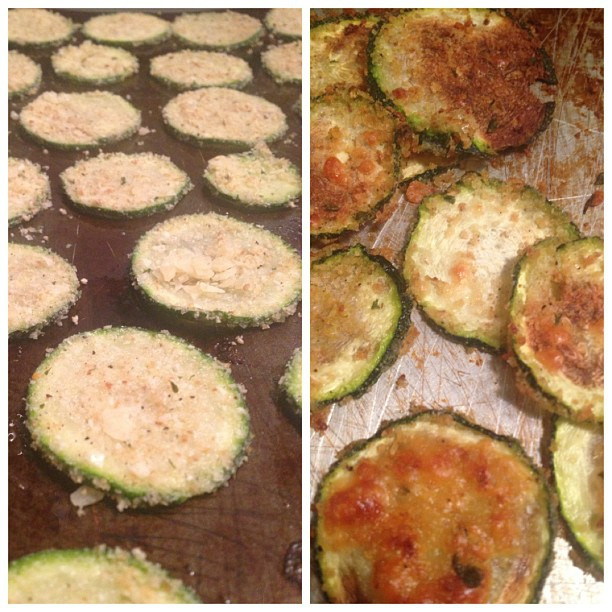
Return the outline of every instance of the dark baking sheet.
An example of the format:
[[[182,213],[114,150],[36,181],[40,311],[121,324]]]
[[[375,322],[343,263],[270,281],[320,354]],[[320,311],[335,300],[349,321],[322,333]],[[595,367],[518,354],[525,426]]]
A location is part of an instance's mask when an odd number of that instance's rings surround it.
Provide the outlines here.
[[[151,132],[102,149],[106,152],[120,151],[127,153],[150,151],[167,155],[190,176],[195,187],[173,211],[138,220],[120,221],[100,220],[75,211],[62,193],[57,175],[85,153],[47,150],[21,137],[17,122],[9,116],[9,155],[33,160],[47,169],[51,182],[53,207],[8,232],[10,241],[45,245],[75,264],[79,277],[88,279],[80,299],[61,326],[54,324],[39,338],[9,342],[9,535],[8,546],[9,560],[44,548],[88,547],[100,544],[142,549],[150,560],[158,562],[197,591],[204,602],[264,603],[301,601],[301,587],[284,572],[285,556],[291,543],[301,539],[301,439],[299,426],[288,417],[278,397],[277,382],[292,352],[301,342],[301,319],[299,313],[266,330],[203,331],[155,316],[138,301],[128,281],[128,259],[137,238],[161,220],[184,213],[214,211],[259,224],[283,237],[301,251],[301,207],[272,212],[252,213],[230,208],[204,190],[201,176],[206,160],[229,149],[219,148],[198,149],[172,138],[162,124],[160,110],[176,93],[155,82],[148,74],[150,57],[181,48],[174,40],[134,51],[140,62],[139,74],[124,83],[104,88],[128,98],[143,114],[142,124]],[[80,517],[68,497],[78,486],[49,465],[30,448],[30,439],[24,423],[24,400],[30,376],[48,351],[70,335],[108,325],[133,325],[151,329],[167,329],[230,365],[235,379],[245,387],[254,436],[249,458],[226,488],[175,506],[118,513],[113,503],[105,500],[86,509]],[[252,48],[232,52],[248,61],[254,72],[254,82],[243,91],[259,95],[281,106],[287,116],[290,129],[283,141],[270,145],[275,153],[289,158],[301,169],[301,120],[292,107],[299,98],[300,86],[278,85],[260,68],[259,51],[278,40],[268,34]],[[47,52],[25,50],[44,69],[42,90],[83,91],[93,88],[72,85],[53,76]],[[80,23],[90,17],[93,12],[59,11]],[[9,104],[9,112],[18,111],[32,98]],[[266,9],[243,11],[263,19]],[[178,12],[164,12],[162,16],[171,21]]]

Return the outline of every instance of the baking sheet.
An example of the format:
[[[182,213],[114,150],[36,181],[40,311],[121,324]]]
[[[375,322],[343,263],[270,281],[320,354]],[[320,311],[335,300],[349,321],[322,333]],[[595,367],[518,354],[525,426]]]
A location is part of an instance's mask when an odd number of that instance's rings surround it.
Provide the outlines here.
[[[413,406],[451,409],[496,432],[516,437],[536,463],[541,464],[549,439],[551,418],[516,392],[512,370],[497,356],[463,346],[443,337],[427,324],[417,309],[413,309],[409,348],[380,378],[367,394],[356,400],[344,401],[315,416],[311,433],[311,498],[315,495],[318,483],[340,450],[352,441],[372,436],[384,422],[408,414]],[[537,188],[566,212],[585,235],[603,235],[603,205],[585,208],[585,204],[597,188],[595,184],[603,168],[603,9],[516,9],[511,11],[522,24],[532,28],[553,61],[559,82],[554,116],[549,127],[527,150],[476,165],[497,179],[518,178]],[[544,586],[540,603],[602,603],[604,590],[601,577],[591,574],[569,544],[565,531],[560,523],[554,546],[554,564]],[[401,269],[401,254],[410,228],[415,219],[416,208],[397,193],[377,222],[340,243],[359,242],[380,251]],[[311,601],[318,602],[323,599],[314,573],[311,579]]]
[[[83,157],[85,153],[47,150],[21,137],[16,121],[9,116],[9,155],[31,159],[47,169],[51,182],[53,207],[8,232],[10,241],[45,245],[75,264],[79,277],[87,279],[80,299],[61,326],[51,325],[40,338],[9,342],[9,487],[9,560],[46,548],[88,547],[100,544],[142,549],[149,558],[195,589],[205,603],[226,602],[249,603],[301,602],[301,585],[284,571],[289,545],[301,539],[301,438],[299,428],[283,410],[276,385],[291,354],[301,341],[301,313],[266,330],[203,331],[155,316],[138,301],[128,281],[128,258],[137,239],[159,221],[185,213],[215,211],[264,226],[301,250],[301,203],[291,209],[254,213],[230,208],[205,190],[201,176],[206,160],[229,150],[221,147],[200,149],[174,139],[162,125],[160,109],[177,93],[157,83],[148,74],[149,58],[181,48],[172,40],[158,45],[135,49],[141,65],[138,76],[105,89],[129,98],[142,112],[142,123],[149,131],[102,150],[129,153],[150,151],[168,156],[190,176],[195,188],[170,212],[131,221],[97,219],[75,211],[62,193],[57,174]],[[47,352],[68,336],[106,325],[133,325],[151,329],[166,329],[230,365],[235,379],[245,387],[254,438],[249,457],[226,488],[176,506],[118,512],[112,502],[104,501],[88,508],[79,517],[68,496],[78,487],[33,452],[24,422],[24,398],[30,376]],[[250,62],[255,80],[243,91],[261,96],[279,105],[288,117],[289,131],[283,140],[269,147],[301,168],[301,119],[293,108],[301,91],[300,85],[278,85],[262,69],[259,59],[261,49],[281,41],[268,33],[253,47],[232,52]],[[94,88],[72,85],[53,76],[47,52],[25,50],[44,69],[42,90],[83,91]],[[93,15],[91,11],[58,11],[81,23]],[[9,103],[9,112],[19,111],[30,99]],[[263,19],[266,9],[243,11]],[[163,17],[171,21],[178,12],[164,11]]]

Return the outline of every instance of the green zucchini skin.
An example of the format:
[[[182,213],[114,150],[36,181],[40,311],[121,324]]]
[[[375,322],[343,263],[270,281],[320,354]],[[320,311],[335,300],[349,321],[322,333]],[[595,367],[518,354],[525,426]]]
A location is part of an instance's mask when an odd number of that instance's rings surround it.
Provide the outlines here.
[[[389,329],[385,338],[371,339],[372,344],[378,344],[373,360],[359,373],[350,377],[345,377],[346,381],[340,385],[336,382],[330,391],[322,393],[313,388],[313,368],[317,367],[313,350],[316,346],[316,340],[311,343],[311,410],[316,410],[347,397],[355,398],[363,395],[388,367],[396,360],[403,340],[410,325],[411,302],[406,293],[403,279],[394,266],[382,256],[369,253],[363,245],[358,244],[351,247],[337,250],[313,262],[311,266],[311,278],[316,275],[317,267],[332,265],[355,258],[355,270],[359,260],[372,269],[367,274],[376,274],[391,286],[391,295],[388,299],[394,311],[393,323],[389,323]],[[385,306],[377,301],[383,296],[373,295],[370,308],[377,310]],[[316,302],[311,288],[311,309]],[[363,313],[362,321],[367,320],[367,313]],[[316,334],[316,328],[311,327],[311,334]],[[333,295],[340,298],[341,294],[338,292]],[[352,295],[346,295],[347,300],[352,299]],[[351,291],[347,285],[346,290]],[[329,325],[333,322],[328,320]]]
[[[287,364],[284,372],[279,382],[280,390],[285,403],[297,417],[301,417],[302,411],[302,349],[299,348],[295,350]]]

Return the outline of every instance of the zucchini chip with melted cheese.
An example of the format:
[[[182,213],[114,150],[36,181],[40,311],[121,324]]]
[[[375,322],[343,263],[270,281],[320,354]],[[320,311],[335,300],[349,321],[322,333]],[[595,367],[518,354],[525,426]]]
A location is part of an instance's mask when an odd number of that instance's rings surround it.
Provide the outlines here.
[[[544,241],[529,249],[517,265],[515,285],[510,306],[510,338],[514,352],[520,364],[519,385],[543,407],[572,420],[581,421],[604,422],[604,314],[603,241],[595,236],[561,244],[553,240]]]
[[[478,427],[449,412],[426,412],[391,423],[371,438],[351,449],[333,465],[320,485],[316,501],[315,555],[325,595],[333,603],[529,603],[537,600],[550,561],[553,536],[553,514],[546,482],[516,441]]]

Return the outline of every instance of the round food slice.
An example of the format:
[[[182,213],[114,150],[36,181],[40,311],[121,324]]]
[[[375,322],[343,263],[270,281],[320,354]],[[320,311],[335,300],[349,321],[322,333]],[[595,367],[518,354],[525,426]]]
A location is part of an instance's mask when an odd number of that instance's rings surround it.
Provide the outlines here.
[[[367,49],[370,33],[380,19],[373,16],[349,18],[343,17],[315,23],[310,29],[310,93],[313,98],[332,91],[337,88],[368,90],[368,66]]]
[[[556,421],[552,452],[555,480],[562,514],[582,552],[602,570],[604,565],[604,443],[603,431],[601,427],[575,423],[559,417]]]
[[[177,315],[204,323],[236,327],[268,326],[272,323],[281,321],[295,312],[301,293],[301,263],[299,254],[279,237],[260,227],[213,213],[178,216],[156,225],[139,240],[132,256],[131,266],[134,283],[147,299],[163,309]]]
[[[112,45],[132,47],[160,43],[171,36],[171,24],[167,21],[151,14],[139,12],[118,12],[116,13],[104,14],[93,17],[84,23],[82,30],[84,36],[97,42]]]
[[[194,50],[183,50],[155,57],[151,60],[150,69],[151,75],[165,84],[176,89],[182,90],[195,89],[202,87],[227,87],[239,89],[251,82],[253,78],[252,70],[246,61],[238,57],[226,53]]]
[[[343,94],[335,94],[312,100],[311,107],[310,137],[311,235],[336,235],[348,230],[357,230],[391,197],[396,184],[398,168],[394,134],[395,124],[394,117],[380,105],[364,95],[353,97]]]
[[[193,47],[213,49],[230,49],[251,44],[263,34],[263,29],[261,21],[247,14],[229,10],[221,12],[211,11],[197,13],[185,13],[177,16],[172,25],[174,35],[183,43]]]
[[[499,351],[505,344],[508,322],[508,304],[512,291],[512,270],[526,248],[551,235],[567,240],[578,237],[578,232],[564,213],[557,209],[536,190],[517,181],[504,182],[469,173],[444,193],[425,198],[419,208],[418,220],[407,245],[404,264],[404,277],[415,300],[432,321],[453,336]]]
[[[279,139],[287,130],[286,116],[278,106],[260,97],[227,88],[210,87],[181,93],[174,98],[164,107],[162,112],[164,122],[177,137],[199,146],[211,144],[227,144],[242,147],[251,147],[260,141],[271,141]]]
[[[8,212],[9,226],[29,220],[38,212],[43,209],[51,206],[51,197],[49,179],[39,165],[25,159],[9,157],[8,162]]]
[[[544,92],[543,83],[551,84],[556,82],[551,63],[547,59],[537,39],[503,12],[483,9],[417,9],[392,16],[378,28],[370,50],[370,72],[382,95],[404,114],[410,125],[417,131],[453,141],[460,147],[490,154],[528,144],[549,123],[554,107],[552,91]]]
[[[71,38],[76,28],[75,24],[69,19],[56,12],[45,9],[26,8],[9,9],[8,16],[8,40],[10,45],[40,47],[61,45]]]
[[[170,577],[167,572],[158,565],[146,560],[144,553],[137,549],[131,552],[118,548],[113,549],[100,546],[92,549],[48,549],[24,556],[11,562],[8,571],[8,601],[12,604],[73,604],[176,603],[201,603],[196,594],[179,580]]]
[[[17,51],[8,51],[8,93],[9,99],[22,97],[31,95],[37,92],[40,86],[42,77],[42,71],[40,65],[35,62],[27,56]]]
[[[360,395],[377,380],[381,373],[396,357],[398,348],[409,324],[409,307],[403,295],[403,282],[393,266],[382,257],[369,254],[363,246],[358,245],[337,251],[312,263],[310,286],[311,346],[310,353],[310,388],[311,406],[315,408],[350,395]]]
[[[180,169],[167,157],[151,153],[132,154],[112,153],[80,161],[63,171],[60,176],[64,190],[74,205],[84,212],[103,217],[118,218],[144,216],[172,209],[193,186],[188,175]]]
[[[50,250],[38,246],[9,243],[8,248],[8,321],[9,335],[36,334],[37,330],[62,317],[77,300],[80,293],[76,269],[68,262]]]
[[[26,134],[41,144],[62,149],[80,149],[95,146],[100,146],[125,139],[134,134],[140,127],[141,113],[122,97],[105,91],[96,91],[80,93],[60,93],[48,91],[40,95],[22,110],[19,117],[20,123]]]
[[[390,423],[373,437],[348,450],[332,467],[320,485],[316,502],[316,522],[315,553],[324,592],[333,603],[528,603],[537,601],[549,565],[554,534],[553,516],[548,489],[544,479],[516,441],[471,424],[448,412],[425,412]]]
[[[129,507],[177,503],[194,496],[210,492],[227,483],[245,458],[249,438],[249,417],[242,394],[227,367],[188,343],[167,333],[131,328],[108,327],[70,337],[62,342],[40,365],[32,377],[27,394],[27,424],[34,446],[55,466],[67,472],[75,482],[92,484],[116,499],[119,511]]]
[[[544,241],[529,249],[517,265],[515,283],[510,306],[510,340],[521,369],[519,373],[519,385],[542,407],[577,421],[604,422],[604,259],[603,242],[600,238],[592,237],[561,244],[553,240]]]
[[[290,205],[301,193],[301,177],[298,169],[288,159],[276,157],[265,144],[261,143],[249,152],[215,157],[209,161],[204,173],[204,180],[214,192],[233,203],[243,206],[267,209],[275,209],[281,206]]]
[[[264,22],[265,26],[274,34],[291,38],[302,38],[302,12],[300,8],[275,8],[268,11],[265,17]]]
[[[270,47],[261,53],[261,61],[263,66],[267,70],[277,83],[281,84],[288,83],[301,83],[302,79],[302,45],[301,41],[296,41]]]
[[[298,348],[294,352],[291,358],[287,364],[284,372],[279,382],[281,391],[286,401],[296,414],[301,415],[302,411],[302,349]]]
[[[51,62],[54,72],[59,76],[67,79],[92,85],[108,85],[122,81],[138,72],[138,60],[132,53],[120,48],[96,44],[86,39],[80,46],[74,45],[62,47],[52,55]]]

